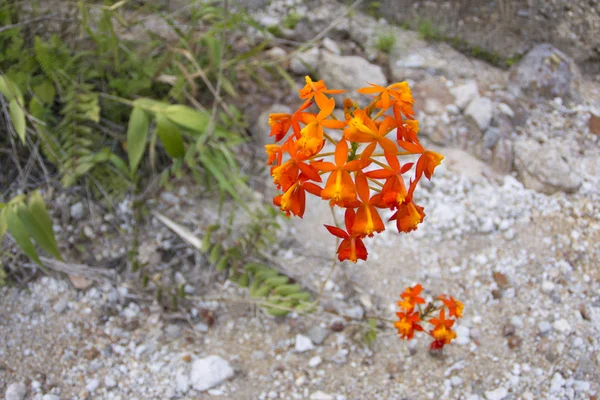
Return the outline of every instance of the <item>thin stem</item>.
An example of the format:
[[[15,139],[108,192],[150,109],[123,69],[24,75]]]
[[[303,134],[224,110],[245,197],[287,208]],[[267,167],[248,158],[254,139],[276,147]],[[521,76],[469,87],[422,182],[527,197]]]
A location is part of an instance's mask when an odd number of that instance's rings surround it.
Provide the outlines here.
[[[325,286],[327,282],[331,277],[334,270],[337,264],[336,255],[335,253],[334,255],[332,263],[332,264],[328,273],[326,277],[323,281],[320,288],[319,293],[317,297],[316,302],[319,302],[322,295],[324,291]],[[334,207],[330,207],[331,212],[333,220],[334,220],[334,224],[336,227],[340,227],[339,226],[337,219],[335,215]],[[336,250],[339,246],[339,239],[340,238],[336,237]]]
[[[328,135],[329,134],[324,133],[324,137],[330,142],[335,145],[337,145],[337,141],[336,141]]]
[[[377,160],[370,158],[371,161],[376,164],[382,167],[383,168],[388,169],[392,169],[389,166],[381,162],[380,162]]]

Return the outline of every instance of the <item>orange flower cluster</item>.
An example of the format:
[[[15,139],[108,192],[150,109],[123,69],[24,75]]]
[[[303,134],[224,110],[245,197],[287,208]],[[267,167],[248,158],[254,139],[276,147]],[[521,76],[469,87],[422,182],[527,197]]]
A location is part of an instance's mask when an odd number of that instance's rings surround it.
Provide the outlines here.
[[[452,329],[455,322],[462,317],[463,309],[463,304],[451,296],[448,298],[444,295],[439,296],[435,301],[439,301],[438,305],[431,303],[424,307],[420,306],[426,303],[420,295],[422,287],[419,283],[413,287],[408,287],[401,295],[401,299],[397,304],[402,310],[396,313],[399,319],[394,325],[402,339],[409,340],[413,338],[415,331],[425,331],[421,324],[427,322],[433,326],[428,332],[433,339],[430,349],[441,349],[455,338],[456,334]],[[435,313],[439,313],[437,318],[430,316]],[[448,315],[450,319],[446,319],[446,310],[448,311]]]
[[[300,97],[305,102],[292,114],[270,114],[269,124],[276,143],[265,146],[274,183],[282,193],[274,198],[274,204],[287,214],[302,217],[305,211],[306,192],[328,201],[330,205],[345,208],[345,230],[335,226],[324,225],[329,232],[342,240],[337,251],[338,259],[355,262],[359,259],[366,260],[368,253],[362,239],[383,231],[385,227],[378,210],[387,208],[395,211],[390,220],[395,220],[398,231],[407,233],[416,229],[425,217],[424,209],[413,202],[413,195],[419,181],[423,175],[429,180],[443,158],[440,154],[424,149],[417,138],[419,127],[412,107],[414,100],[407,82],[395,83],[386,87],[375,85],[359,89],[359,93],[372,96],[373,100],[367,107],[361,108],[349,98],[344,101],[344,120],[338,120],[332,114],[335,108],[335,99],[327,96],[345,91],[328,89],[323,81],[314,82],[307,75],[305,87],[299,91]],[[325,128],[342,131],[341,139],[337,140],[325,132]],[[334,153],[321,152],[327,140],[336,146]],[[399,156],[418,156],[417,161],[400,164]],[[407,188],[404,175],[415,169]],[[307,111],[311,105],[316,105],[318,112],[312,113]],[[326,156],[333,156],[333,162],[323,161]],[[324,186],[320,186],[326,173],[328,175]],[[375,164],[379,169],[366,169]]]

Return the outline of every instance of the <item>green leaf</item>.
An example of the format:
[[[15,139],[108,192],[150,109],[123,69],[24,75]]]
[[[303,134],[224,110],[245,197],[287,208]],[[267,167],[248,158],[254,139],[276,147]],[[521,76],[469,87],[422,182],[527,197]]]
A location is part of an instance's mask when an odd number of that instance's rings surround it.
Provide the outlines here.
[[[247,209],[245,203],[243,202],[236,189],[231,183],[229,179],[223,174],[222,170],[218,168],[215,164],[215,160],[210,157],[208,152],[201,152],[199,156],[200,161],[202,164],[218,182],[220,188],[225,191],[234,199],[244,208]]]
[[[18,98],[13,98],[9,103],[9,112],[15,131],[23,143],[25,143],[26,127],[25,114],[23,108],[23,101],[19,102]]]
[[[305,301],[309,301],[313,298],[312,297],[311,293],[307,292],[296,292],[298,293],[294,293],[287,295],[286,294],[286,298],[290,300]]]
[[[48,80],[44,80],[39,84],[33,87],[33,92],[45,105],[52,103],[54,99],[56,92],[54,85]]]
[[[291,295],[292,294],[297,293],[302,289],[299,285],[295,284],[285,284],[275,288],[274,291],[277,294],[283,296]]]
[[[0,206],[0,242],[3,237],[7,229],[6,216],[6,212],[7,208],[6,208],[3,203],[1,208]]]
[[[249,276],[246,272],[246,274],[241,275],[238,281],[238,285],[241,287],[248,287],[249,283]]]
[[[34,202],[32,207],[31,201],[28,208],[25,204],[17,205],[17,212],[19,217],[27,231],[30,237],[34,239],[37,245],[45,251],[60,260],[61,258],[52,230],[52,225],[45,208],[40,208],[39,204]]]
[[[139,164],[144,153],[147,141],[150,121],[145,111],[139,108],[135,107],[131,113],[128,125],[127,138],[127,142],[130,170],[133,174],[137,169]]]
[[[0,92],[9,102],[15,98],[20,99],[22,104],[23,97],[22,93],[16,84],[10,81],[6,76],[0,75]]]
[[[288,281],[289,280],[287,276],[284,276],[278,275],[276,276],[272,276],[265,279],[265,284],[267,284],[273,287],[278,287],[282,285],[285,285]]]
[[[156,116],[156,127],[157,133],[165,149],[170,156],[174,158],[182,158],[185,154],[184,144],[179,127],[161,114],[157,113]]]
[[[162,111],[163,115],[167,117],[172,122],[187,130],[198,133],[204,133],[205,129],[208,124],[209,118],[206,114],[185,105],[170,105]]]
[[[221,256],[222,255],[221,251],[222,249],[221,245],[217,243],[212,248],[210,252],[209,257],[208,259],[210,264],[213,264],[217,262]]]
[[[41,261],[24,225],[17,213],[17,206],[10,206],[6,212],[6,221],[9,233],[12,235],[16,242],[24,253],[35,262],[41,266],[42,265]]]

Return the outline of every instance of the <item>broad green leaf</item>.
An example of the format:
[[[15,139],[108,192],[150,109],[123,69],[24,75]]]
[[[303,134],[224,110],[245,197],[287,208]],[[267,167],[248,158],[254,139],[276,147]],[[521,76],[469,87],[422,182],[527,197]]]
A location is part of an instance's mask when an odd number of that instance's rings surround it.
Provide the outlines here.
[[[147,141],[150,121],[145,111],[139,108],[135,107],[131,113],[128,125],[127,138],[127,142],[130,170],[133,174],[137,169],[139,164],[144,153]]]
[[[18,215],[30,236],[35,240],[36,244],[49,254],[58,259],[62,259],[52,230],[52,223],[42,199],[37,191],[30,199],[29,208],[23,204],[19,205],[17,209]]]
[[[208,115],[185,105],[170,105],[164,109],[162,113],[172,122],[187,130],[198,133],[203,133],[208,123],[209,119]]]
[[[0,75],[0,92],[9,102],[15,98],[21,99],[21,105],[23,97],[22,93],[16,84],[10,81],[6,76]]]
[[[23,108],[23,103],[18,100],[17,98],[13,98],[9,103],[9,112],[15,131],[23,143],[25,143],[26,126],[25,115]]]
[[[6,209],[6,221],[8,230],[15,240],[21,249],[27,256],[40,265],[42,265],[41,261],[24,225],[17,213],[17,206],[12,206]]]
[[[156,127],[157,133],[167,152],[172,158],[182,158],[185,154],[184,144],[179,127],[173,123],[167,118],[161,114],[156,114]]]
[[[127,166],[123,159],[117,155],[113,153],[111,153],[108,159],[109,162],[114,166],[122,173],[126,175],[127,175],[128,171]]]
[[[140,108],[148,111],[157,112],[162,112],[165,108],[170,107],[168,103],[158,101],[148,98],[139,98],[133,101],[133,106],[136,108]]]
[[[220,189],[225,191],[243,207],[247,209],[236,189],[231,183],[229,179],[224,175],[221,169],[216,166],[215,160],[210,157],[207,152],[201,152],[199,156],[200,161],[202,165],[217,181],[219,185]]]
[[[45,104],[47,105],[53,102],[56,92],[54,85],[48,80],[44,80],[39,84],[33,87],[33,92],[35,96]]]

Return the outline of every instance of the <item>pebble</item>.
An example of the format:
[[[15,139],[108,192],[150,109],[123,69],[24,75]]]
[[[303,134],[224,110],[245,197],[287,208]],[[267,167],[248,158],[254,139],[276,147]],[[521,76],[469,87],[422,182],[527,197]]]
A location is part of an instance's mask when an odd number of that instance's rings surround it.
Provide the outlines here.
[[[220,384],[224,381],[233,377],[234,373],[233,369],[230,365],[229,362],[219,356],[211,355],[205,358],[198,359],[193,362],[190,377],[191,384],[197,391],[204,391],[214,387]]]
[[[22,383],[13,383],[9,385],[8,384],[5,395],[5,400],[22,400],[25,396],[27,391],[26,386]]]
[[[569,323],[566,319],[559,319],[553,323],[553,328],[557,331],[567,334],[571,332],[571,327]]]
[[[552,331],[552,326],[549,322],[545,321],[540,321],[542,322],[538,323],[538,328],[540,336],[545,336],[550,333],[551,329]]]
[[[75,220],[81,220],[84,216],[84,207],[82,202],[78,202],[70,206],[70,216]]]
[[[42,398],[42,400],[60,400],[60,397],[56,395],[52,394],[45,394]]]
[[[315,356],[310,359],[308,364],[311,368],[315,368],[321,364],[322,362],[322,360],[320,356]]]
[[[86,387],[85,387],[88,392],[94,392],[99,387],[100,383],[97,379],[92,379],[87,382]]]
[[[561,388],[564,387],[566,382],[560,372],[555,372],[552,378],[550,385],[550,390],[552,393],[556,393],[560,392]]]
[[[104,380],[104,383],[107,388],[113,388],[117,386],[117,382],[116,381],[112,376],[108,375],[107,375]]]
[[[172,339],[176,339],[181,335],[182,329],[179,325],[175,324],[171,324],[165,329],[165,333],[168,337]]]
[[[314,347],[313,343],[310,338],[301,334],[297,334],[296,336],[295,345],[295,351],[299,353],[309,351],[314,349]]]
[[[67,309],[68,305],[68,301],[65,299],[60,299],[54,304],[53,309],[56,313],[62,313]]]
[[[312,393],[310,396],[310,400],[334,400],[334,397],[331,395],[327,393],[320,391],[319,391]]]
[[[198,322],[198,323],[194,325],[194,329],[199,332],[203,333],[208,332],[209,328],[208,325],[203,322]]]
[[[485,392],[485,396],[487,400],[501,400],[505,399],[508,395],[508,391],[505,387],[500,387],[496,389],[491,391],[487,391]]]
[[[456,343],[460,345],[466,345],[470,343],[470,329],[463,325],[461,325],[456,328]]]
[[[314,344],[319,345],[323,343],[328,336],[330,332],[329,330],[318,325],[313,327],[307,332],[307,335]]]
[[[331,360],[335,363],[339,365],[345,364],[347,360],[347,356],[349,352],[347,349],[339,349],[331,358]]]
[[[546,280],[542,282],[542,291],[547,294],[548,294],[554,291],[555,288],[555,284],[553,282]]]
[[[183,393],[187,393],[190,387],[190,378],[188,373],[185,369],[181,368],[179,368],[175,376],[175,385],[178,392]]]

